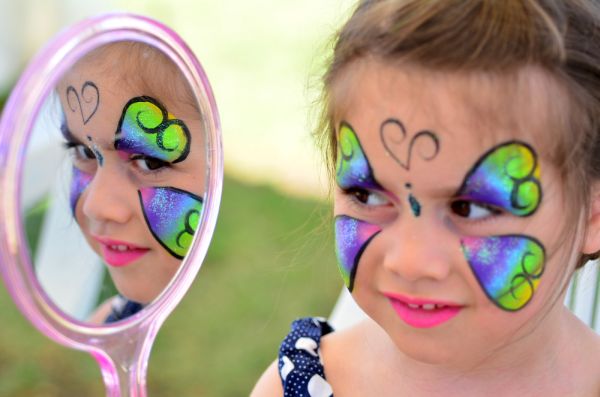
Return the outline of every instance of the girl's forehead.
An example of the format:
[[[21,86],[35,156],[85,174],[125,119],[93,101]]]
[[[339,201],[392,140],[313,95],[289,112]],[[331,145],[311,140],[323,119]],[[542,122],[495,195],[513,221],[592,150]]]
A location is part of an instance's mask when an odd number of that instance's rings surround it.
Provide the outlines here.
[[[506,138],[535,140],[550,133],[558,135],[561,116],[568,107],[566,95],[556,81],[541,69],[534,67],[526,67],[506,73],[439,71],[408,64],[393,64],[372,59],[365,59],[349,65],[332,85],[331,94],[332,115],[337,128],[342,120],[352,122],[352,118],[358,118],[376,132],[383,119],[392,117],[399,118],[413,129],[433,129],[456,140],[471,131],[474,139],[484,144]]]

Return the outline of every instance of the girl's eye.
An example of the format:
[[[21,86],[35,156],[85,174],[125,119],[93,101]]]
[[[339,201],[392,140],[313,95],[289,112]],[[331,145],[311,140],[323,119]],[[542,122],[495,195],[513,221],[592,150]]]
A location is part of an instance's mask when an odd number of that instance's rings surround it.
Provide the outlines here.
[[[149,172],[161,170],[162,168],[169,167],[170,163],[152,157],[141,155],[136,155],[131,158],[131,160],[135,166],[144,172]]]
[[[498,209],[491,206],[466,200],[457,200],[452,202],[450,206],[452,212],[460,217],[471,219],[481,219],[486,218],[492,216],[501,214],[502,211]]]
[[[80,144],[76,144],[75,146],[72,146],[72,150],[74,157],[78,160],[91,160],[96,158],[96,156],[94,152],[88,147],[84,145]]]
[[[353,198],[357,201],[365,205],[370,206],[382,206],[388,204],[389,202],[388,198],[383,194],[378,192],[360,188],[349,188],[345,193]]]

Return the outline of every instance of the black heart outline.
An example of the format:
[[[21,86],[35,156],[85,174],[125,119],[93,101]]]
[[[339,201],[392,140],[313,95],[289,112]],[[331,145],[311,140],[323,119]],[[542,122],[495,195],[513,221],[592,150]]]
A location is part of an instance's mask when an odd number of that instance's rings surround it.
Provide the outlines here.
[[[410,169],[413,147],[420,138],[427,137],[434,143],[434,153],[429,156],[421,156],[425,161],[429,161],[435,158],[439,152],[440,148],[439,140],[433,132],[428,130],[422,130],[415,134],[410,140],[407,152],[407,159],[405,163],[394,153],[388,141],[394,144],[401,144],[406,139],[407,133],[403,124],[399,119],[390,118],[383,122],[380,127],[380,137],[383,145],[387,153],[403,168],[409,171]],[[385,133],[386,127],[390,124],[394,125],[399,128],[399,129],[402,134],[401,140],[397,140]]]
[[[86,81],[82,86],[80,91],[81,97],[77,91],[73,86],[68,86],[66,90],[66,97],[69,107],[72,112],[76,112],[78,110],[71,101],[73,94],[76,98],[83,124],[86,125],[96,112],[99,106],[99,89],[94,83],[90,81]],[[95,98],[95,104],[89,115],[85,117],[81,99],[82,97],[84,104],[92,104]],[[90,88],[95,92],[95,96],[86,98],[86,92],[90,93]]]

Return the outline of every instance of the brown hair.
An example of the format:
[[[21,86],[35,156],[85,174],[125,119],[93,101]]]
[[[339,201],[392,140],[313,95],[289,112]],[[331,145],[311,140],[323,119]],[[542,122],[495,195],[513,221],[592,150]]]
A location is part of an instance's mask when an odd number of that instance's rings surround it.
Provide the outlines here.
[[[593,0],[363,0],[336,36],[332,57],[323,79],[323,112],[320,125],[314,135],[324,151],[329,172],[332,177],[336,156],[336,139],[334,119],[337,104],[332,92],[343,71],[356,60],[372,57],[385,62],[403,62],[438,71],[463,72],[481,72],[497,75],[513,74],[528,66],[539,68],[559,84],[567,99],[567,107],[562,112],[561,132],[555,139],[552,157],[559,167],[569,198],[571,214],[581,214],[581,209],[588,210],[591,182],[600,179],[600,3]],[[594,255],[582,255],[578,268]]]

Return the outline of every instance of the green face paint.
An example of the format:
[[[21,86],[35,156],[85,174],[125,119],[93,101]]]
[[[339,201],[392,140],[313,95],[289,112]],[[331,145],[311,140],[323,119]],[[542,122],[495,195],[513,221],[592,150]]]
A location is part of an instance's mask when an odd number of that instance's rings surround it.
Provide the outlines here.
[[[143,96],[131,99],[125,106],[117,130],[114,145],[115,149],[129,153],[141,154],[167,162],[174,163],[183,161],[188,155],[190,150],[191,138],[188,128],[182,120],[177,119],[167,111],[161,103],[151,97]]]

